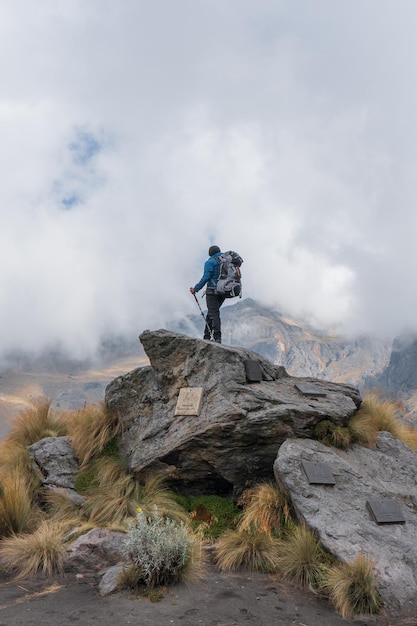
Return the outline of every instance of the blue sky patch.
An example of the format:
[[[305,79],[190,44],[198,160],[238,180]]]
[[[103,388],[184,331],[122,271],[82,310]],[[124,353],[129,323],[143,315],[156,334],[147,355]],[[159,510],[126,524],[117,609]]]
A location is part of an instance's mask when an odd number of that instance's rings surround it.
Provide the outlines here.
[[[68,147],[73,154],[73,159],[75,164],[82,166],[89,164],[94,157],[101,149],[101,143],[95,138],[93,134],[86,131],[78,131],[76,140],[70,143]]]
[[[64,198],[60,201],[64,209],[70,210],[71,209],[80,203],[80,198],[76,195],[75,194]]]

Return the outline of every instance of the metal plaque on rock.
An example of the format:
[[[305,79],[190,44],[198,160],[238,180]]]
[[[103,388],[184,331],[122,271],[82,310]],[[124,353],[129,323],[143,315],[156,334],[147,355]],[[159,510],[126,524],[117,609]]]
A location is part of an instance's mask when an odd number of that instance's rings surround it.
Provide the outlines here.
[[[330,468],[327,464],[318,462],[302,461],[302,465],[305,473],[310,484],[336,485],[336,482],[332,472]]]
[[[184,416],[188,415],[193,416],[198,416],[201,410],[203,397],[203,388],[196,388],[189,387],[180,389],[175,412],[176,417],[178,415]]]
[[[319,397],[326,397],[326,392],[316,385],[303,383],[297,383],[299,384],[295,384],[295,386],[302,394],[306,396]]]
[[[262,382],[262,373],[260,365],[258,361],[254,360],[245,360],[244,365],[245,363],[246,377],[248,382]]]
[[[390,498],[384,498],[380,499],[372,499],[367,502],[367,506],[374,520],[377,524],[398,523],[405,523],[405,519],[400,507],[394,499]]]

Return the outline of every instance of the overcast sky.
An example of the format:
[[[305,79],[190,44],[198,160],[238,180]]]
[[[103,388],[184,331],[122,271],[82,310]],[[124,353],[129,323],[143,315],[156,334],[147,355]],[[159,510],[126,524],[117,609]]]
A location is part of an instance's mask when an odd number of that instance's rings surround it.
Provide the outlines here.
[[[160,328],[171,319],[199,312],[188,288],[199,280],[210,244],[238,251],[243,258],[244,295],[342,332],[396,333],[417,327],[416,251],[417,139],[417,1],[409,0],[39,0],[4,0],[0,4],[0,160],[1,262],[0,353],[16,347],[33,350],[60,343],[79,357],[94,351],[99,337],[108,332],[137,335],[146,328]]]

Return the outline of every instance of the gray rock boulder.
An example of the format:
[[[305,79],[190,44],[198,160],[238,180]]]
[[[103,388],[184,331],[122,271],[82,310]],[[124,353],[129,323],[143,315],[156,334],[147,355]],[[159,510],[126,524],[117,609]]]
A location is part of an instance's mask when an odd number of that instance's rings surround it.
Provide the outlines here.
[[[286,439],[296,437],[311,438],[315,424],[326,418],[344,426],[362,401],[358,392],[354,387],[308,378],[304,379],[289,377],[284,368],[275,366],[258,354],[242,348],[234,348],[189,337],[164,330],[146,331],[139,338],[152,365],[137,369],[112,381],[106,390],[106,402],[109,408],[118,414],[122,424],[121,450],[133,472],[164,470],[172,483],[185,493],[229,493],[238,491],[255,481],[273,477],[273,463],[279,447]],[[178,396],[181,388],[203,388],[202,407],[197,416],[176,414]],[[246,366],[248,360],[259,368],[261,381],[249,383]],[[296,386],[302,383],[314,383],[318,396],[304,395]]]
[[[69,437],[64,436],[62,437],[47,437],[31,445],[28,449],[32,462],[33,469],[43,485],[49,489],[61,488],[78,506],[83,501],[74,489],[75,480],[79,469],[77,460],[71,445]]]
[[[379,592],[389,607],[408,611],[416,605],[417,567],[417,456],[412,450],[388,433],[380,433],[375,450],[355,445],[347,452],[327,447],[316,441],[288,439],[280,448],[273,468],[278,484],[287,490],[299,521],[303,521],[319,536],[323,546],[343,562],[353,562],[361,552],[375,562]],[[406,523],[377,523],[367,504],[371,500],[381,500],[387,498],[392,499],[398,507]],[[303,461],[326,464],[333,474],[336,484],[332,486],[310,484],[302,465]]]
[[[125,566],[121,563],[119,563],[110,567],[104,571],[99,582],[98,587],[99,594],[102,596],[107,596],[115,592],[119,589],[119,584],[118,582]]]
[[[122,562],[123,558],[122,550],[126,535],[121,532],[117,532],[101,528],[95,528],[79,537],[70,544],[66,552],[64,559],[64,568],[66,572],[87,573],[98,573]]]

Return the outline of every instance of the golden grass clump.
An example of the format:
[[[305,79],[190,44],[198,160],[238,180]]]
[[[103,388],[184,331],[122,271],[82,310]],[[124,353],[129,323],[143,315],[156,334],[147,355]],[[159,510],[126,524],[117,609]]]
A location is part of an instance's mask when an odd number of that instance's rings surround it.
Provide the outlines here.
[[[413,450],[417,453],[417,427],[410,425],[404,425],[401,430],[399,437],[402,442],[407,445]]]
[[[317,424],[314,430],[314,434],[317,439],[325,445],[335,447],[341,449],[348,449],[352,442],[352,438],[350,430],[346,427],[335,424],[329,420],[323,420]]]
[[[43,495],[47,513],[49,519],[61,525],[63,532],[73,532],[74,528],[78,529],[85,528],[89,530],[94,526],[87,523],[80,507],[75,504],[66,493],[64,489],[56,489],[48,491]]]
[[[312,587],[321,588],[326,577],[328,569],[328,563],[331,557],[325,553],[318,540],[311,531],[302,526],[296,526],[285,540],[280,540],[279,547],[278,574],[283,578],[299,584],[305,586],[311,585]]]
[[[143,485],[120,466],[118,467],[114,459],[104,457],[100,459],[97,477],[98,483],[90,488],[87,494],[86,501],[82,509],[88,520],[99,525],[117,524],[122,526],[128,519],[136,516],[138,506],[145,512],[151,514],[156,505],[161,513],[175,519],[186,519],[186,513],[175,500],[173,495],[164,488],[164,478],[160,475],[146,475]]]
[[[267,572],[271,573],[277,570],[279,562],[279,540],[265,532],[257,530],[245,530],[239,529],[227,531],[220,538],[215,547],[214,559],[216,564],[221,571],[229,572],[238,570],[241,568],[246,568],[253,571]]]
[[[0,471],[3,476],[5,472],[10,474],[17,473],[26,477],[29,481],[32,477],[32,470],[30,456],[26,447],[10,439],[6,438],[0,442]]]
[[[39,574],[48,577],[56,573],[63,573],[63,557],[65,550],[62,527],[58,524],[45,519],[32,534],[15,535],[3,540],[0,544],[0,557],[5,568],[13,572],[17,578],[26,578]]]
[[[82,507],[83,512],[89,521],[99,526],[106,526],[110,524],[121,524],[129,518],[134,517],[140,496],[140,487],[130,475],[125,476],[108,485],[99,485],[91,488]]]
[[[51,401],[43,398],[41,398],[33,404],[33,406],[21,412],[13,421],[11,432],[7,435],[6,440],[14,442],[24,447],[29,446],[46,437],[53,437],[62,436],[67,434],[67,425],[61,418],[53,413],[51,409]]]
[[[378,432],[385,431],[390,432],[395,438],[401,438],[402,425],[400,420],[397,415],[397,406],[393,401],[379,399],[376,394],[369,394],[365,398],[360,407],[349,423],[349,428],[355,440],[362,445],[373,446],[376,440]]]
[[[374,447],[376,443],[379,432],[371,418],[357,412],[349,421],[349,429],[352,434],[352,440],[360,445],[367,447]]]
[[[347,563],[333,566],[329,571],[326,584],[330,599],[337,611],[341,614],[343,618],[350,618],[355,614],[371,614],[378,613],[382,605],[380,596],[375,586],[375,578],[373,568],[373,564],[365,555],[360,554],[352,564]]]
[[[108,442],[119,434],[120,427],[120,423],[118,419],[106,406],[104,402],[97,404],[89,405],[75,413],[69,421],[69,434],[71,438],[72,446],[77,457],[81,467],[85,467],[88,462],[102,452]]]
[[[6,537],[27,530],[33,520],[34,516],[31,493],[31,486],[26,477],[16,473],[6,474],[0,480],[0,537]]]
[[[259,530],[270,535],[275,532],[279,532],[282,526],[290,520],[291,516],[287,498],[281,493],[277,485],[269,483],[265,483],[246,491],[243,495],[243,500],[245,503],[244,512],[239,525],[240,529],[245,531],[254,530]]]
[[[176,500],[174,494],[167,489],[165,485],[166,479],[164,475],[155,471],[154,473],[146,473],[140,483],[140,493],[139,506],[146,513],[151,514],[156,506],[160,513],[177,521],[184,521],[188,520],[188,516],[184,509]]]

